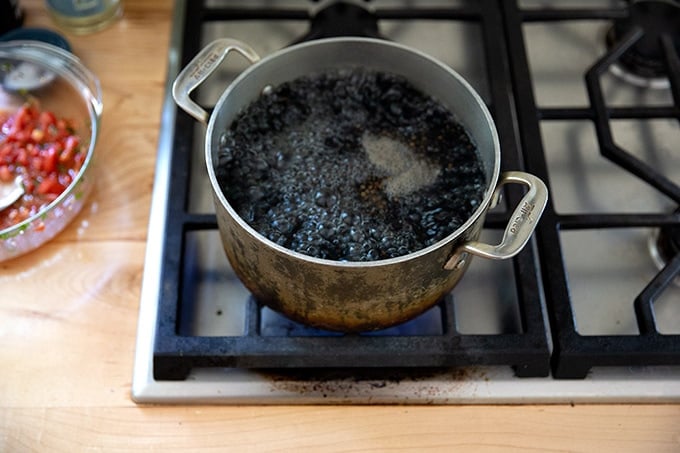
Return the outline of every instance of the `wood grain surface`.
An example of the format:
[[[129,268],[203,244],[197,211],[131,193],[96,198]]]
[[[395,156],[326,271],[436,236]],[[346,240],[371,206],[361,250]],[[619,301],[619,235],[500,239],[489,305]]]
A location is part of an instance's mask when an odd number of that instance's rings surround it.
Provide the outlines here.
[[[0,452],[159,451],[431,451],[611,451],[680,452],[680,405],[410,406],[297,406],[293,407],[137,406],[130,398],[141,277],[147,228],[166,67],[172,2],[158,0],[126,1],[124,18],[102,32],[80,37],[65,32],[79,58],[101,79],[105,107],[101,137],[97,147],[96,190],[83,211],[68,228],[53,241],[26,256],[0,264]],[[29,25],[54,28],[40,0],[21,0]]]

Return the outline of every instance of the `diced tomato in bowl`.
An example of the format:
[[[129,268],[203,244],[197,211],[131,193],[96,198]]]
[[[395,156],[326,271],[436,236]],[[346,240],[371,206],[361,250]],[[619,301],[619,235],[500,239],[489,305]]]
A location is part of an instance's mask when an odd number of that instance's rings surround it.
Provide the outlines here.
[[[0,44],[0,181],[13,182],[19,176],[24,192],[23,196],[7,208],[0,210],[0,262],[23,254],[40,246],[54,237],[66,227],[82,209],[94,185],[91,170],[102,110],[100,85],[96,77],[74,55],[55,46],[39,42],[9,41]],[[43,84],[29,84],[26,89],[1,83],[7,78],[14,75],[12,71],[19,71],[26,63],[37,67],[36,73],[45,75]],[[22,77],[13,77],[14,82]]]
[[[16,112],[10,115],[0,115],[0,182],[13,182],[17,176],[21,176],[25,194],[10,206],[0,212],[0,230],[6,229],[43,210],[61,194],[72,181],[74,176],[80,171],[87,150],[80,146],[80,139],[75,133],[75,127],[69,120],[57,121],[55,115],[48,111],[42,111],[35,102],[23,106]]]

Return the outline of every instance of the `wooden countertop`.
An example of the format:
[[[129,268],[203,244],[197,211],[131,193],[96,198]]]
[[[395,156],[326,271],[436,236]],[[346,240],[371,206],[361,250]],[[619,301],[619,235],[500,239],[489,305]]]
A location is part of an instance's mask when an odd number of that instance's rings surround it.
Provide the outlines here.
[[[97,186],[90,202],[70,226],[53,241],[28,255],[0,265],[0,451],[192,451],[201,448],[218,451],[290,450],[379,451],[470,449],[492,451],[680,451],[680,405],[410,406],[355,407],[345,406],[266,407],[138,406],[130,398],[139,298],[169,37],[172,2],[163,0],[127,1],[124,18],[105,30],[85,37],[66,34],[79,58],[102,80],[105,109],[96,170]],[[41,0],[21,0],[29,26],[55,27],[47,16]]]

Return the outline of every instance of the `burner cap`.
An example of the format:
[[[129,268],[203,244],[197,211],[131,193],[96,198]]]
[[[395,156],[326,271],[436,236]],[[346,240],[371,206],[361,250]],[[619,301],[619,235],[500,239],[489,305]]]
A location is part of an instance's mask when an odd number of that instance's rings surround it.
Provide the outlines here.
[[[680,252],[680,227],[676,226],[666,226],[661,228],[657,238],[657,246],[660,256],[666,263]]]
[[[319,8],[311,19],[310,28],[306,34],[295,42],[300,42],[324,38],[347,36],[369,37],[376,38],[383,38],[378,31],[378,25],[377,16],[357,2],[347,1],[335,1]]]
[[[671,36],[679,54],[680,52],[680,0],[640,0],[630,4],[628,17],[616,20],[606,37],[608,47],[612,47],[621,40],[624,35],[634,28],[640,28],[643,32],[643,36],[629,49],[622,55],[619,61],[619,70],[631,74],[632,78],[651,79],[665,78],[667,74],[665,59],[660,41],[662,34]]]
[[[654,234],[649,243],[651,255],[655,263],[659,269],[665,267],[667,263],[680,253],[680,226],[676,225],[668,225],[662,227]],[[680,285],[680,277],[675,279],[675,283]]]

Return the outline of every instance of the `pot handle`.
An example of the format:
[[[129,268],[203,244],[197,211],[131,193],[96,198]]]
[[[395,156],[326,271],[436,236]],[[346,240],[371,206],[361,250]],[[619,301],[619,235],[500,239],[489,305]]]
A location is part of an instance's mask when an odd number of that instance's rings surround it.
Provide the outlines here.
[[[218,68],[222,62],[231,51],[237,51],[252,63],[259,61],[260,57],[250,46],[236,40],[224,38],[216,40],[210,43],[199,52],[177,76],[172,87],[172,95],[178,106],[202,123],[207,123],[209,114],[189,97],[190,93]]]
[[[529,240],[546,205],[548,196],[548,191],[546,186],[539,178],[527,173],[516,171],[510,171],[502,174],[492,197],[492,207],[498,201],[503,185],[510,183],[518,183],[527,186],[528,190],[513,213],[510,221],[506,228],[501,243],[494,245],[474,241],[468,242],[459,247],[454,255],[450,257],[443,267],[448,270],[453,270],[461,266],[467,260],[467,255],[471,254],[490,259],[508,259],[519,253]]]

